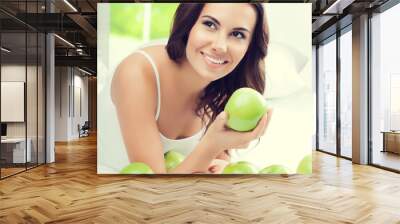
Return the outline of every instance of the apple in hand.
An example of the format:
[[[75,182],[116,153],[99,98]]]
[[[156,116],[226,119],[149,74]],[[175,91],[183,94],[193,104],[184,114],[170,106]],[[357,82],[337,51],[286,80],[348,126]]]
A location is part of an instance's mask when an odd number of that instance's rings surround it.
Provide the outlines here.
[[[225,167],[222,173],[225,174],[256,174],[257,172],[257,168],[252,164],[246,161],[241,161],[239,162],[230,164]]]
[[[150,167],[146,164],[141,162],[133,162],[123,168],[120,172],[122,174],[152,174],[154,173]]]
[[[171,150],[164,154],[165,164],[167,171],[173,169],[179,165],[185,158],[181,153]]]
[[[227,126],[232,129],[238,131],[249,131],[255,128],[260,120],[267,110],[267,106],[266,101],[260,93],[255,90],[251,88],[239,88],[232,94],[227,103],[224,109],[228,116]]]
[[[282,165],[278,165],[274,164],[276,165],[271,165],[266,167],[259,172],[261,174],[286,174],[288,173],[286,167]]]
[[[298,165],[297,169],[297,173],[302,174],[311,174],[312,172],[312,157],[310,153],[309,155],[307,155],[302,159]]]

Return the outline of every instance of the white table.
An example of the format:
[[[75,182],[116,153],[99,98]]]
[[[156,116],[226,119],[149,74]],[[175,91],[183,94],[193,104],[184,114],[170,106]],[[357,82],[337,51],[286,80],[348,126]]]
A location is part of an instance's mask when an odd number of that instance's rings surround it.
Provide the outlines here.
[[[26,155],[25,152],[25,138],[8,138],[4,139],[1,139],[1,141],[2,147],[7,146],[5,147],[13,146],[13,163],[20,163],[31,162],[31,139],[27,137],[27,146]],[[27,161],[24,160],[27,159]]]

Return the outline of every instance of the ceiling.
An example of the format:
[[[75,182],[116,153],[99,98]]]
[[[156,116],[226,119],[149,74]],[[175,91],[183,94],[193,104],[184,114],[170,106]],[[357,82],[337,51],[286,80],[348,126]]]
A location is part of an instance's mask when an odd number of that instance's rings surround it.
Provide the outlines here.
[[[60,38],[55,38],[56,65],[60,65],[79,66],[87,69],[95,73],[96,69],[96,64],[97,16],[96,7],[98,2],[135,2],[133,1],[112,1],[90,0],[47,0],[47,6],[45,0],[1,0],[0,5],[0,22],[2,33],[2,46],[13,49],[13,56],[17,58],[18,54],[23,55],[28,51],[28,59],[30,53],[35,53],[37,43],[33,35],[28,35],[27,41],[24,36],[25,29],[42,32],[55,32]],[[371,10],[385,3],[388,0],[294,0],[290,1],[278,0],[272,0],[268,2],[312,3],[312,35],[314,44],[335,33],[338,27],[350,24],[353,17],[367,10]],[[25,49],[25,41],[29,43],[26,51]],[[39,44],[40,48],[44,46]],[[66,40],[69,44],[62,40]]]
[[[353,18],[358,16],[369,11],[372,12],[376,12],[377,7],[378,8],[391,0],[313,0],[312,34],[313,44],[317,44],[331,36],[336,33],[336,32],[351,24]]]
[[[0,24],[2,32],[2,46],[13,50],[1,59],[14,63],[25,63],[25,54],[28,59],[36,57],[37,45],[40,51],[44,47],[42,43],[37,44],[36,35],[43,32],[53,32],[58,35],[55,38],[55,45],[56,65],[65,66],[78,66],[94,74],[96,73],[96,54],[96,39],[97,17],[96,6],[99,1],[95,0],[68,0],[67,2],[62,0],[47,0],[47,6],[45,0],[0,0]],[[25,32],[26,28],[29,32],[33,32],[36,34],[28,34],[25,39]]]

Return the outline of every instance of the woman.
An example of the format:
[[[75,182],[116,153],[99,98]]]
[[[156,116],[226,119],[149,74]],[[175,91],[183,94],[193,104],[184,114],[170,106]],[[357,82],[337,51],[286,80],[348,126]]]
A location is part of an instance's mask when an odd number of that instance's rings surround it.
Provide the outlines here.
[[[135,52],[122,61],[117,69],[113,78],[111,93],[113,102],[116,107],[121,130],[130,161],[143,162],[149,165],[155,173],[166,173],[163,154],[171,149],[185,154],[185,160],[169,173],[220,173],[227,162],[220,159],[229,160],[228,150],[236,148],[244,148],[253,140],[261,136],[265,131],[271,116],[271,111],[263,117],[253,131],[242,133],[228,129],[225,125],[227,116],[223,109],[230,95],[239,87],[251,87],[262,93],[264,89],[264,74],[262,68],[262,61],[266,54],[268,39],[262,4],[258,3],[189,3],[179,4],[176,12],[172,29],[167,45],[149,46]]]

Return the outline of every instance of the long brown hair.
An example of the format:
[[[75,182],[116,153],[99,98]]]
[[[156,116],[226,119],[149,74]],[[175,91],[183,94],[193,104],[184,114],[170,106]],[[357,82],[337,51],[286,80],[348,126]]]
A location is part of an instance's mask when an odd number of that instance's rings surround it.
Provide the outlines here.
[[[199,96],[195,112],[204,122],[208,119],[207,129],[218,114],[223,111],[226,103],[234,91],[242,87],[249,87],[254,89],[262,94],[264,91],[265,83],[264,58],[266,57],[269,38],[268,28],[262,3],[251,3],[257,14],[257,19],[251,42],[244,57],[232,72],[220,79],[211,82],[203,91]],[[205,4],[206,3],[181,3],[176,10],[170,36],[166,48],[169,57],[177,63],[180,63],[181,59],[186,56],[185,51],[190,31],[196,22]]]

